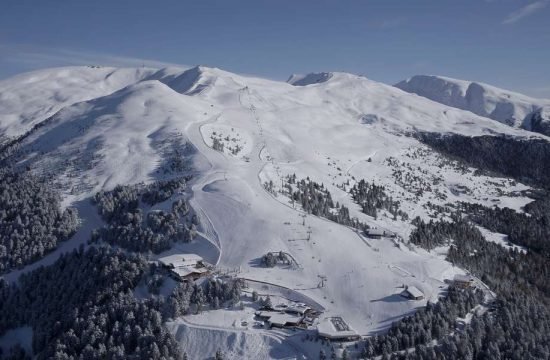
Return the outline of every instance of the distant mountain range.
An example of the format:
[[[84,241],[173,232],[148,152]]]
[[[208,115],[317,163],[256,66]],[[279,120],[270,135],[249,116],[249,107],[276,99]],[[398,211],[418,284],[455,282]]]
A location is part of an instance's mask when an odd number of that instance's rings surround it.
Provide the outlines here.
[[[395,84],[396,87],[408,92],[422,96],[445,105],[472,112],[478,115],[489,118],[514,127],[550,135],[550,100],[537,99],[482,83],[460,80],[439,76],[417,75]]]

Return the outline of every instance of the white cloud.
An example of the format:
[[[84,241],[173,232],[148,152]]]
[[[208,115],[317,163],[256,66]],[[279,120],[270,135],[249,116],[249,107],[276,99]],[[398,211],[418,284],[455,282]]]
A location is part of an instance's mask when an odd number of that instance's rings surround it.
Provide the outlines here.
[[[9,63],[15,63],[28,68],[39,68],[56,66],[79,65],[97,65],[121,67],[136,67],[143,66],[155,68],[160,68],[173,66],[177,67],[188,68],[188,65],[165,62],[156,60],[121,56],[96,52],[45,47],[43,46],[12,44],[0,44],[0,62]]]
[[[529,16],[533,14],[538,10],[542,9],[547,6],[550,2],[550,0],[539,0],[525,6],[511,13],[503,20],[502,24],[512,24],[517,22],[524,18]]]

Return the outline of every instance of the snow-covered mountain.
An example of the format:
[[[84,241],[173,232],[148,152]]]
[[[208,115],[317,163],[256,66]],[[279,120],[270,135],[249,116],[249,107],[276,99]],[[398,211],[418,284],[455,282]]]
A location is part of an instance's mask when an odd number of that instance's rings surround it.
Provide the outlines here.
[[[333,74],[329,72],[322,72],[320,73],[311,73],[304,75],[294,74],[289,77],[287,81],[290,84],[297,86],[304,86],[328,81],[332,76]]]
[[[66,106],[83,101],[106,95],[147,77],[153,74],[156,70],[144,68],[74,67],[65,67],[36,71],[16,76],[0,82],[0,134],[8,136],[19,136],[36,124],[44,120]]]
[[[125,185],[173,178],[174,174],[164,171],[167,162],[176,157],[184,157],[190,164],[181,174],[192,177],[188,184],[190,203],[199,220],[199,239],[190,247],[225,272],[233,272],[277,296],[294,298],[323,310],[323,317],[341,315],[360,335],[379,332],[429,300],[438,301],[446,280],[463,271],[440,256],[400,244],[397,239],[407,239],[412,230],[411,218],[431,219],[434,207],[461,201],[519,209],[531,200],[520,193],[530,187],[508,179],[484,175],[441,158],[411,134],[418,132],[455,133],[469,136],[492,135],[548,140],[545,136],[509,126],[506,119],[516,126],[532,113],[532,129],[543,127],[549,114],[523,97],[475,84],[470,85],[445,79],[434,81],[411,80],[398,86],[412,92],[406,84],[427,90],[424,98],[360,76],[344,73],[325,73],[291,77],[287,83],[261,79],[201,66],[190,69],[122,69],[77,67],[47,70],[22,75],[0,82],[0,134],[13,140],[10,150],[14,165],[48,177],[60,191],[65,206],[90,198],[97,192]],[[235,332],[246,347],[256,351],[251,359],[269,359],[272,346],[287,346],[281,353],[303,352],[305,357],[318,357],[319,349],[293,343],[292,336],[285,340],[265,330],[234,325],[251,322],[247,310],[226,312],[220,310],[186,318],[170,325],[178,340],[191,346],[225,346],[236,354]],[[288,194],[287,179],[291,175],[321,183],[335,201],[348,208],[351,218],[396,235],[395,239],[369,239],[355,229],[308,213]],[[350,188],[361,180],[381,185],[410,220],[380,210],[378,217],[365,214],[350,195]],[[257,260],[270,251],[291,254],[297,268],[260,267]],[[398,294],[403,283],[420,289],[426,297],[418,301],[404,301]],[[465,110],[472,103],[481,115]],[[500,123],[489,119],[487,114],[499,115]],[[431,94],[448,94],[430,101]]]
[[[549,129],[550,117],[547,116],[550,108],[550,100],[532,98],[524,95],[481,83],[454,79],[440,76],[417,75],[394,85],[407,92],[416,94],[446,105],[460,109],[467,110],[481,116],[490,118],[513,127],[529,130],[546,134],[550,134]]]

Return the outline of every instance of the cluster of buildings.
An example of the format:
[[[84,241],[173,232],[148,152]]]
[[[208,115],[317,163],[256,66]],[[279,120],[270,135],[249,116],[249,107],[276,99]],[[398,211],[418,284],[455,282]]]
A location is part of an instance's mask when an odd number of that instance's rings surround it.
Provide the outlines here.
[[[300,303],[297,303],[293,305],[279,305],[274,308],[265,308],[255,313],[258,318],[266,322],[267,325],[271,328],[275,327],[278,328],[306,328],[311,325],[319,314],[319,313],[308,306]]]
[[[471,287],[475,285],[474,277],[467,275],[456,274],[451,282],[454,286],[459,288],[466,289]],[[403,290],[400,295],[410,300],[422,300],[426,297],[421,290],[414,286],[409,286],[405,285]]]
[[[278,305],[273,308],[265,308],[255,313],[256,317],[264,321],[269,328],[297,328],[306,329],[314,324],[321,313],[311,308],[304,304],[299,303],[292,305]],[[316,326],[317,332],[319,337],[332,341],[353,341],[358,340],[362,337],[346,323],[342,317],[338,316],[324,318]]]
[[[169,270],[172,277],[173,278],[178,281],[194,281],[210,274],[213,267],[203,260],[201,256],[194,254],[176,254],[163,257],[158,259],[158,262],[164,267]]]

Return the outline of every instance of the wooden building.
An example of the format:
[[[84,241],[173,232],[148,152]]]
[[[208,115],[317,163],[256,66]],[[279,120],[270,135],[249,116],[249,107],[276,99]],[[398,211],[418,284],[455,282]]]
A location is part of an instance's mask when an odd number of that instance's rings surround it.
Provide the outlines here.
[[[424,295],[421,290],[414,286],[408,286],[401,292],[401,296],[411,300],[422,300],[424,299]]]
[[[467,288],[471,287],[474,283],[474,278],[468,275],[462,275],[458,274],[454,276],[453,281],[453,285],[460,288]]]

